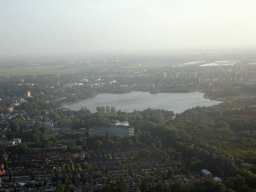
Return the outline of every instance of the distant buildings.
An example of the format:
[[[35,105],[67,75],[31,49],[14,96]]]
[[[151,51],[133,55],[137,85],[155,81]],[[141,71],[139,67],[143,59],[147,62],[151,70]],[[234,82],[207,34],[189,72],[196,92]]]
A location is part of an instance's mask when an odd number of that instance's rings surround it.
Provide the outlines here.
[[[21,144],[21,139],[19,138],[15,138],[9,141],[7,140],[8,141],[4,140],[0,140],[2,141],[0,143],[3,145],[8,146],[12,146],[16,145]]]
[[[116,136],[123,135],[127,137],[132,136],[134,136],[134,127],[129,126],[129,123],[127,121],[123,122],[117,121],[114,123],[109,124],[111,125],[94,126],[89,129],[89,136],[93,136],[106,135],[107,130],[109,132],[109,136]]]
[[[49,122],[41,122],[41,127],[45,127],[49,129],[53,129],[54,125],[53,127],[53,123]]]

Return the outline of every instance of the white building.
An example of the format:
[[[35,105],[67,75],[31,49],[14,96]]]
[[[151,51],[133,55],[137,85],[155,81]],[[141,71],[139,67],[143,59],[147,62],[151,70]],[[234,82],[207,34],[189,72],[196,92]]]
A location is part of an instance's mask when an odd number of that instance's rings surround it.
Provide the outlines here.
[[[215,177],[213,178],[216,183],[218,182],[222,182],[222,181],[219,177]]]
[[[17,145],[21,143],[21,139],[17,138],[15,138],[13,139],[8,142],[6,142],[6,145],[11,145],[9,146]]]
[[[212,173],[205,169],[202,169],[201,172],[202,175],[206,177],[212,177]]]

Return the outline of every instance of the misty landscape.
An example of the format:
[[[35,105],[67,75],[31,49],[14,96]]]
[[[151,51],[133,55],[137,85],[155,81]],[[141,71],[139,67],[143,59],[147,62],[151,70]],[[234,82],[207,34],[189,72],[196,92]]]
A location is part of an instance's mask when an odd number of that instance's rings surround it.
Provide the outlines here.
[[[146,1],[126,0],[50,1],[28,0],[26,1],[3,1],[0,10],[1,26],[0,37],[0,191],[11,192],[163,192],[256,192],[256,27],[255,23],[256,13],[252,1],[229,1],[150,0]]]

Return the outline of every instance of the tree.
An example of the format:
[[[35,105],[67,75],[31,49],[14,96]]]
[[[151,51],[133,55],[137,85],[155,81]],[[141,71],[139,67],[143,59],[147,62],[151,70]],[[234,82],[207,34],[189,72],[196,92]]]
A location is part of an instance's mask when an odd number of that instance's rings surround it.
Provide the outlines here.
[[[50,182],[48,179],[45,179],[44,182],[44,186],[48,186]]]
[[[133,141],[130,139],[127,140],[127,145],[130,146],[134,145],[133,144]]]
[[[119,115],[118,117],[120,121],[128,121],[128,119],[126,115]]]
[[[86,150],[87,145],[86,147],[86,141],[84,140],[82,145],[82,149],[85,150]]]
[[[99,114],[100,112],[100,107],[98,106],[97,105],[96,110]]]
[[[137,185],[141,185],[141,181],[142,182],[140,178],[137,178],[137,182],[136,180]]]
[[[89,137],[89,131],[87,129],[85,132],[85,137]]]
[[[110,139],[109,132],[110,131],[106,131],[106,139],[109,140]]]
[[[151,155],[151,152],[147,149],[145,150],[141,150],[143,151],[139,152],[139,156],[144,157],[146,156],[147,157]]]
[[[15,122],[11,122],[10,127],[12,131],[12,132],[16,133],[14,132],[19,132],[20,128],[20,126]]]
[[[133,191],[136,192],[141,192],[140,188],[137,186],[136,186]]]
[[[94,168],[95,171],[98,171],[99,169],[97,165],[95,165]]]
[[[12,137],[13,135],[13,133],[11,129],[9,127],[7,130],[7,137]]]
[[[105,113],[105,108],[106,107],[102,106],[100,108],[100,113],[103,113],[101,114]]]
[[[9,173],[9,179],[11,182],[11,176],[12,178],[13,174],[10,170]]]
[[[109,113],[111,112],[109,111],[111,111],[109,106],[106,106],[106,112]]]
[[[58,185],[56,188],[56,192],[63,192],[64,190],[64,186],[62,185]]]
[[[146,177],[150,175],[146,169],[144,173],[144,174]]]
[[[226,192],[236,192],[230,188],[227,188]]]
[[[106,161],[108,157],[107,154],[108,153],[104,153],[103,157],[104,161]]]
[[[164,192],[168,191],[169,187],[167,183],[161,182],[163,183],[159,183],[156,187],[157,191],[160,192]]]
[[[224,184],[223,183],[220,183],[216,184],[215,187],[214,185],[212,189],[214,190],[212,191],[225,192],[226,190],[226,188]],[[245,192],[245,190],[241,190],[244,192]]]
[[[98,148],[102,148],[101,147],[103,144],[103,142],[99,140],[97,140],[94,142],[96,147]]]
[[[10,113],[10,112],[6,107],[3,111],[3,114],[6,115]]]
[[[167,177],[169,178],[174,175],[174,170],[168,170]]]
[[[186,187],[181,179],[178,180],[178,181],[174,183],[171,187],[172,190],[177,191],[186,191]]]
[[[49,130],[49,129],[45,127],[41,127],[39,130],[43,133],[48,134]]]
[[[22,143],[18,145],[17,149],[19,153],[21,153],[25,152],[28,147],[27,144],[23,143]]]
[[[74,171],[75,169],[74,163],[72,162],[70,166],[71,170]]]
[[[129,187],[127,183],[123,181],[121,181],[117,183],[118,187],[118,191],[123,192],[129,192]]]
[[[142,182],[140,188],[141,192],[146,192],[147,190],[147,186],[145,182]]]
[[[103,177],[102,176],[102,174],[98,172],[98,174],[97,172],[95,176],[94,174],[94,179],[99,178]]]
[[[61,178],[62,183],[66,185],[67,183],[67,181],[68,177],[66,173],[64,174],[63,175]]]
[[[121,161],[118,160],[116,163],[117,166],[121,166]]]
[[[168,178],[168,170],[165,170],[163,173],[163,177],[166,181]]]
[[[41,126],[41,121],[36,121],[35,124],[35,128],[38,128],[38,130]]]
[[[111,106],[111,113],[115,113],[116,111],[115,107],[113,106]]]

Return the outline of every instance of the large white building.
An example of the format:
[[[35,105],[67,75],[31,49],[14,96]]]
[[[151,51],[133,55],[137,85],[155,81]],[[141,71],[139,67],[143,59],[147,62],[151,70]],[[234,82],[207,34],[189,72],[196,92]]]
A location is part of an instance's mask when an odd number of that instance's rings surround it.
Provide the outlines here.
[[[110,136],[116,136],[123,135],[127,137],[132,136],[134,136],[134,127],[129,126],[129,123],[127,121],[123,122],[117,121],[114,123],[112,123],[109,125],[96,126],[89,128],[89,136],[93,136],[106,135],[107,130],[108,131]]]

